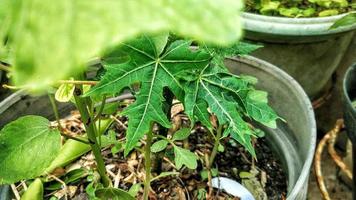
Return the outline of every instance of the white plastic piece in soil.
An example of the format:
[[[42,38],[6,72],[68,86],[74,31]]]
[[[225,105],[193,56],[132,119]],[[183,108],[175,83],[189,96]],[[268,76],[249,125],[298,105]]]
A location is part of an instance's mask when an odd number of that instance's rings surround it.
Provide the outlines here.
[[[227,193],[236,197],[238,197],[242,200],[255,200],[255,198],[253,196],[244,186],[237,182],[231,179],[224,177],[216,177],[212,179],[212,187],[222,190],[223,190]]]

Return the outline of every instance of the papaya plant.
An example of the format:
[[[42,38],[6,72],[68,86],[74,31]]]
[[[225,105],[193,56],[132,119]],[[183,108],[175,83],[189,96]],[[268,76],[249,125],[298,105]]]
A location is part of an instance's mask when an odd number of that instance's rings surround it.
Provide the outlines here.
[[[248,121],[253,120],[270,127],[276,127],[277,114],[267,105],[267,93],[254,89],[255,80],[251,77],[234,75],[228,72],[223,62],[225,56],[240,54],[246,54],[259,47],[244,43],[238,43],[228,48],[220,47],[237,40],[241,34],[239,15],[242,6],[240,1],[226,0],[219,2],[211,0],[202,3],[198,1],[155,1],[141,0],[125,2],[111,0],[103,1],[40,1],[0,0],[0,22],[3,28],[0,32],[1,45],[10,50],[3,54],[10,66],[8,70],[15,87],[39,94],[48,93],[56,119],[56,124],[41,116],[26,116],[9,123],[0,132],[0,184],[12,184],[22,180],[34,180],[29,188],[37,192],[25,192],[23,198],[42,198],[43,190],[42,184],[55,169],[66,165],[91,150],[95,158],[97,171],[100,176],[99,180],[94,180],[88,188],[92,198],[116,198],[133,199],[131,194],[113,187],[106,171],[105,164],[101,151],[102,147],[118,143],[107,137],[112,120],[107,119],[107,98],[117,96],[128,90],[134,95],[135,101],[119,114],[128,117],[128,126],[125,134],[124,155],[127,156],[138,148],[143,148],[145,163],[144,199],[148,199],[151,182],[159,177],[151,177],[151,154],[162,151],[169,146],[173,147],[175,165],[178,170],[184,166],[194,170],[197,166],[199,157],[187,148],[178,145],[176,141],[187,140],[196,122],[202,123],[212,135],[214,146],[206,167],[209,172],[219,148],[223,148],[220,142],[222,138],[230,137],[240,143],[254,156],[255,154],[251,139],[261,134],[249,125]],[[73,102],[78,109],[85,131],[85,135],[73,137],[64,133],[55,100],[62,102]],[[170,139],[167,130],[171,128],[170,109],[173,104],[173,98],[184,104],[185,113],[189,118],[191,126],[180,129]],[[98,71],[98,80],[91,80],[85,73],[85,62],[96,56],[100,56],[100,62],[103,68]],[[198,46],[192,47],[192,40],[172,39],[166,32],[168,30],[192,38]],[[211,121],[212,116],[217,118],[218,126],[214,126]],[[61,147],[61,135],[68,140]],[[170,171],[164,173],[160,176],[171,175]],[[90,189],[99,181],[94,191]],[[58,89],[53,96],[53,88]],[[159,132],[155,131],[155,126],[159,127]]]

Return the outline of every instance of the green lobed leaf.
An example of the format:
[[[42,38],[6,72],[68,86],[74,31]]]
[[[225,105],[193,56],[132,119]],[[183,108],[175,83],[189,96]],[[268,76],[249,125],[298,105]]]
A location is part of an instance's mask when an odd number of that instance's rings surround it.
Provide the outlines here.
[[[200,50],[193,51],[189,48],[191,42],[187,41],[176,41],[166,46],[162,53],[157,52],[158,47],[156,38],[144,35],[127,43],[123,44],[107,54],[104,60],[111,60],[126,55],[130,58],[121,63],[112,63],[108,62],[104,63],[106,70],[107,70],[101,81],[86,94],[91,96],[120,93],[124,88],[129,87],[134,84],[140,83],[140,88],[136,95],[136,101],[123,111],[122,115],[127,115],[129,119],[128,128],[126,134],[125,156],[129,153],[140,139],[149,131],[152,123],[156,122],[169,129],[171,125],[163,109],[163,103],[165,100],[163,96],[163,90],[167,86],[178,99],[182,99],[183,89],[178,79],[178,74],[188,70],[192,70],[202,68],[208,63],[211,57],[208,53]],[[162,46],[161,41],[158,45]]]
[[[97,197],[100,199],[120,200],[135,200],[135,199],[130,193],[125,191],[121,189],[109,187],[110,188],[106,188],[98,189],[95,191],[96,198]]]
[[[276,128],[276,121],[279,117],[278,116],[272,108],[268,106],[267,92],[255,90],[248,92],[246,102],[246,109],[248,116],[252,117],[255,120],[267,126],[272,128]]]
[[[212,54],[214,58],[213,62],[214,62],[219,65],[222,65],[225,58],[228,57],[240,55],[247,55],[257,50],[258,49],[263,47],[262,45],[250,43],[251,42],[238,42],[226,47],[216,46],[210,46],[204,45],[204,49],[205,49]]]
[[[241,91],[246,91],[250,90],[246,81],[227,74],[228,72],[223,68],[219,66],[207,65],[205,69],[201,71],[199,76],[200,78],[195,81],[187,82],[185,86],[186,91],[195,91],[194,95],[186,96],[184,103],[186,110],[191,109],[192,111],[186,113],[191,119],[195,117],[196,107],[196,102],[203,101],[207,102],[207,107],[200,109],[207,113],[208,113],[208,108],[216,115],[220,124],[227,126],[224,131],[224,136],[230,135],[240,143],[247,148],[250,153],[254,156],[254,149],[251,143],[250,136],[253,134],[248,125],[242,118],[239,108],[243,112],[246,108],[246,100]],[[235,102],[238,102],[238,106],[236,106]],[[229,94],[230,98],[227,98]]]
[[[99,55],[105,48],[134,37],[142,33],[155,33],[169,30],[178,34],[209,42],[220,44],[228,44],[241,37],[241,28],[240,15],[242,7],[242,1],[230,0],[208,0],[204,1],[196,0],[182,0],[178,1],[166,0],[134,0],[126,1],[110,0],[98,1],[78,0],[74,1],[70,0],[53,1],[49,0],[0,0],[0,21],[3,25],[0,34],[1,40],[8,35],[13,49],[12,53],[14,68],[13,76],[15,84],[30,88],[40,89],[57,80],[62,79],[83,71],[85,63],[91,58]]]
[[[174,158],[176,167],[179,169],[184,165],[185,165],[190,169],[196,169],[197,165],[197,156],[193,153],[186,149],[176,146],[174,146]]]
[[[191,79],[187,80],[184,86],[186,93],[184,104],[186,112],[190,119],[201,121],[206,121],[205,117],[200,117],[203,115],[197,113],[205,112],[205,116],[209,115],[208,109],[217,116],[219,124],[227,126],[225,127],[223,135],[225,137],[229,135],[241,144],[254,156],[255,152],[251,142],[251,136],[258,136],[254,132],[243,119],[244,116],[250,117],[259,122],[271,127],[275,127],[275,121],[278,117],[272,109],[268,106],[266,93],[261,91],[256,91],[251,83],[250,78],[240,77],[231,74],[226,70],[224,66],[208,65],[201,71],[200,71],[197,79],[193,81]],[[202,101],[206,102],[205,107],[201,107],[197,110],[197,103],[202,102]]]
[[[183,140],[189,137],[190,133],[191,133],[191,129],[189,128],[183,128],[174,133],[173,137],[172,138],[173,141],[178,140]]]
[[[163,139],[164,140],[160,140],[152,144],[151,149],[150,148],[151,152],[155,153],[159,152],[163,150],[167,147],[168,143],[168,141]]]
[[[37,177],[43,174],[45,170],[59,153],[61,143],[60,138],[60,134],[57,129],[50,127],[49,121],[43,117],[30,115],[30,116],[21,117],[5,126],[0,132],[0,178],[0,184],[11,184],[24,179],[29,179]]]

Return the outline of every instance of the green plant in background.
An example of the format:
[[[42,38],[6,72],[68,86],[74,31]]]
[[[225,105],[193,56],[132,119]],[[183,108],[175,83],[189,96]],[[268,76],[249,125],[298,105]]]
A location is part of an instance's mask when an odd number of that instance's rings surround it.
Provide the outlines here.
[[[347,26],[351,26],[356,24],[356,13],[351,13],[347,15],[336,21],[330,28],[331,29],[335,29],[339,27]]]
[[[246,11],[251,12],[257,12],[263,15],[279,16],[290,17],[322,17],[336,15],[356,10],[356,2],[349,0],[299,0],[295,1],[287,0],[246,0]]]
[[[245,43],[239,43],[227,49],[222,47],[203,44],[192,49],[191,41],[171,39],[164,31],[170,30],[196,40],[221,45],[231,43],[240,37],[241,31],[239,16],[241,5],[239,1],[228,0],[220,1],[156,1],[140,0],[123,2],[111,0],[101,1],[72,1],[66,0],[57,2],[38,0],[21,1],[17,0],[0,0],[0,21],[4,27],[0,33],[5,48],[10,49],[5,57],[12,66],[10,73],[17,87],[42,93],[48,91],[57,123],[55,124],[40,116],[26,116],[9,123],[0,132],[0,184],[10,184],[26,179],[35,179],[29,188],[36,197],[31,196],[31,192],[27,191],[24,198],[42,199],[43,190],[42,184],[51,182],[51,172],[58,167],[64,166],[91,150],[95,156],[97,177],[93,174],[86,191],[93,198],[112,198],[133,199],[132,194],[112,187],[111,181],[106,174],[105,164],[101,152],[102,147],[114,144],[119,153],[122,145],[110,136],[110,122],[106,117],[107,107],[106,98],[119,95],[127,88],[135,95],[135,102],[128,106],[120,115],[127,116],[129,121],[124,145],[124,156],[142,146],[145,158],[145,180],[144,199],[147,199],[151,182],[160,177],[175,174],[171,172],[163,172],[157,177],[151,178],[151,153],[163,151],[169,144],[173,149],[176,168],[180,169],[184,165],[193,170],[198,166],[198,157],[187,148],[175,144],[181,140],[186,141],[196,122],[200,122],[210,131],[214,145],[208,161],[204,163],[209,174],[213,171],[211,167],[217,152],[223,148],[219,141],[223,138],[230,137],[245,146],[251,154],[256,155],[250,139],[262,135],[249,126],[248,121],[253,120],[273,128],[276,127],[277,114],[267,105],[267,93],[254,89],[255,78],[230,74],[222,62],[225,56],[248,53],[260,47]],[[72,101],[79,110],[86,134],[81,137],[70,137],[63,133],[54,96],[59,101],[64,102]],[[182,102],[192,126],[180,129],[170,138],[167,131],[172,125],[170,110],[174,98]],[[99,82],[88,80],[85,74],[85,63],[91,58],[100,56],[104,74],[99,70]],[[72,181],[87,175],[90,172],[82,172],[67,176],[66,181]],[[209,118],[217,116],[219,126],[215,127]],[[65,144],[60,146],[61,135],[67,137]],[[143,32],[158,33],[153,36],[142,34]],[[159,126],[159,132],[155,131],[154,126]],[[53,96],[53,87],[58,88]],[[139,141],[145,139],[145,146]],[[88,85],[96,85],[89,89]]]

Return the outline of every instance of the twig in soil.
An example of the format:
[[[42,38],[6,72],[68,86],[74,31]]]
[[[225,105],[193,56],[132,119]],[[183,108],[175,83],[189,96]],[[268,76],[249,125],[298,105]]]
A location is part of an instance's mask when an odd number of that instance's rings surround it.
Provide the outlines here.
[[[124,127],[124,130],[127,130],[127,126],[114,116],[112,115],[110,115],[110,118],[117,122],[123,129]]]
[[[209,157],[207,153],[204,155],[207,171],[208,169],[208,188],[209,188],[206,199],[212,199],[213,192],[212,183],[212,178],[211,169]]]
[[[26,181],[21,181],[21,184],[26,191],[28,188],[25,182]]]
[[[182,179],[178,176],[177,177],[178,180],[184,188],[185,191],[187,195],[187,200],[190,200],[190,197],[189,192]]]
[[[114,188],[118,188],[120,182],[121,176],[121,171],[119,167],[118,172],[114,178]]]
[[[239,151],[241,154],[241,155],[245,162],[246,162],[251,165],[252,165],[251,161],[248,159],[244,152],[239,149]]]
[[[20,200],[20,195],[15,185],[16,184],[11,184],[11,187],[12,191],[15,196],[16,200]]]
[[[65,200],[69,199],[68,198],[68,191],[69,191],[67,187],[66,183],[57,177],[53,175],[49,174],[48,177],[51,178],[52,178],[61,184],[62,186],[63,187]]]
[[[163,157],[163,160],[167,162],[175,169],[177,169],[177,167],[173,164],[174,163],[167,158],[168,157]]]

